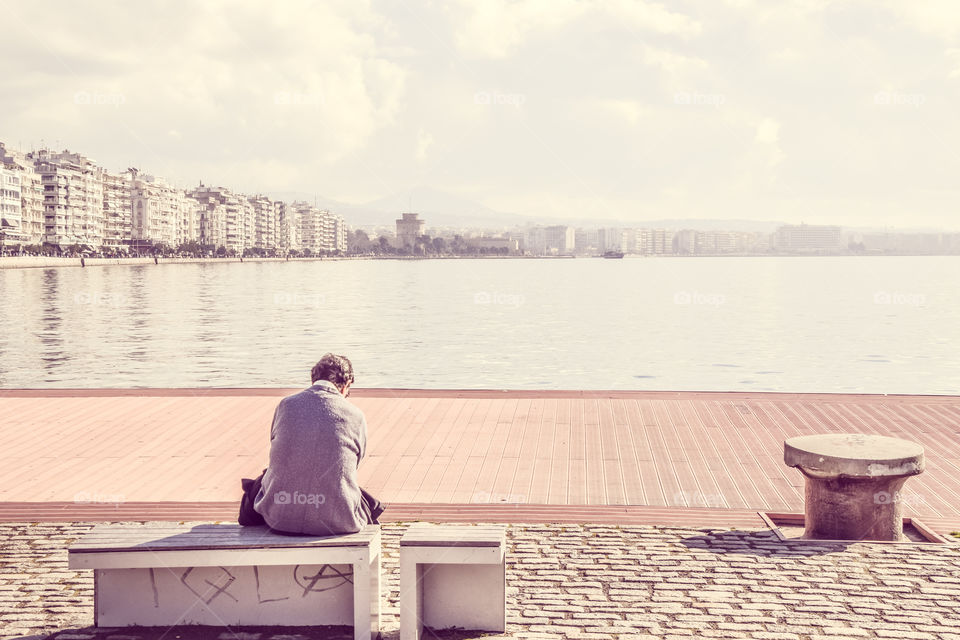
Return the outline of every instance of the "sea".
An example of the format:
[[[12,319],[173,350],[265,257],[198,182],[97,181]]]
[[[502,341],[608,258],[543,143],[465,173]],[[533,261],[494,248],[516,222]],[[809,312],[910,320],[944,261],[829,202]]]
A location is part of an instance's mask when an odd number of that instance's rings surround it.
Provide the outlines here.
[[[854,256],[846,257],[687,257],[536,259],[335,260],[9,269],[0,271],[0,388],[205,387],[307,387],[311,367],[326,351],[346,355],[354,364],[357,387],[460,389],[755,391],[960,395],[960,256]]]

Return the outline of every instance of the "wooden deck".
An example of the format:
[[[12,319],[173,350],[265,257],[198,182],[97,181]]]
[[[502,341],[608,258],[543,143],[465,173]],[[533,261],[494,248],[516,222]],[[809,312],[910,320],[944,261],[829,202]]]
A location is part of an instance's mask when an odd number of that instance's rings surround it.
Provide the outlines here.
[[[905,512],[943,529],[960,529],[960,397],[808,394],[554,391],[549,392],[356,389],[350,397],[366,414],[369,426],[368,454],[360,469],[361,484],[384,501],[410,511],[456,512],[482,521],[485,512],[545,517],[576,505],[593,507],[594,515],[694,513],[725,509],[732,519],[757,511],[802,512],[802,475],[782,463],[782,440],[793,435],[832,432],[857,432],[895,436],[918,442],[926,448],[927,472],[907,482]],[[102,509],[172,503],[201,505],[232,504],[239,498],[239,477],[255,477],[267,463],[271,415],[279,398],[296,389],[161,390],[0,390],[0,518],[45,504],[47,509],[86,500]]]

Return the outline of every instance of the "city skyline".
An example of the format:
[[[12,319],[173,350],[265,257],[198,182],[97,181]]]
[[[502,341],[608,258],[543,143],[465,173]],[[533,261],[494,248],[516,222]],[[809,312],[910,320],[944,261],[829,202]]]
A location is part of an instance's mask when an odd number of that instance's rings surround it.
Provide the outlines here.
[[[10,245],[16,253],[24,249],[54,253],[104,252],[111,253],[163,253],[177,251],[223,255],[316,255],[342,253],[347,251],[347,227],[343,216],[300,200],[290,202],[201,183],[189,190],[173,187],[164,178],[132,168],[114,173],[80,152],[42,148],[24,153],[0,141],[0,255]]]
[[[428,228],[418,212],[404,212],[395,221],[395,233],[383,226],[348,225],[344,216],[301,200],[290,202],[201,183],[188,191],[170,185],[166,179],[132,168],[114,173],[79,152],[41,149],[25,153],[0,143],[0,255],[11,245],[13,252],[78,253],[125,253],[255,256],[383,255],[470,255],[476,253],[543,256],[610,255],[721,255],[956,254],[960,249],[960,233],[913,233],[860,230],[833,225],[777,225],[775,230],[763,231],[730,225],[725,229],[699,229],[694,221],[664,221],[640,227],[628,225],[515,224],[512,228],[496,230],[483,225],[454,227],[434,223]]]
[[[106,166],[142,166],[184,188],[197,180],[252,192],[285,192],[311,202],[316,196],[358,206],[422,185],[477,202],[494,211],[557,220],[619,220],[640,225],[647,219],[739,219],[865,227],[954,229],[956,155],[951,142],[958,132],[952,116],[960,68],[960,51],[951,44],[960,27],[960,11],[949,3],[851,4],[790,3],[773,9],[741,0],[698,7],[641,3],[455,3],[446,7],[293,3],[262,12],[254,4],[203,3],[177,12],[162,4],[9,6],[2,48],[9,63],[0,138],[27,150],[44,145],[83,149]]]

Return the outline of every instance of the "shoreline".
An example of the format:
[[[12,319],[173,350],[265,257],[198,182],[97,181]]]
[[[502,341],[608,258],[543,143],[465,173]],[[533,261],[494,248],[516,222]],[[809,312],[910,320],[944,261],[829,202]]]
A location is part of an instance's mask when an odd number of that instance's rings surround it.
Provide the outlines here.
[[[602,256],[583,256],[471,255],[430,256],[372,255],[337,256],[283,258],[279,257],[240,257],[208,258],[183,257],[72,258],[41,256],[0,256],[0,270],[12,269],[111,266],[121,265],[134,266],[138,265],[244,263],[275,262],[299,262],[361,260],[398,260],[402,261],[417,260],[532,260],[607,259]],[[956,257],[957,254],[898,254],[713,254],[691,255],[666,254],[662,255],[631,255],[626,259],[695,258],[773,258],[862,257]]]
[[[242,258],[236,257],[214,258],[176,257],[76,258],[37,256],[0,256],[0,270],[9,269],[111,266],[117,265],[182,264],[252,263],[257,262],[300,262],[358,260],[436,260],[467,259],[572,259],[573,256],[399,256],[380,256],[359,255],[353,256],[298,257],[294,258],[268,257],[254,257]]]

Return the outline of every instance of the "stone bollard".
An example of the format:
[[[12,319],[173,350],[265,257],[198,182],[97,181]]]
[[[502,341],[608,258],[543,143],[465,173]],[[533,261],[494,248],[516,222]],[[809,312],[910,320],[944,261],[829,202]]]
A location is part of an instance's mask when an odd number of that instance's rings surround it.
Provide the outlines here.
[[[909,477],[924,472],[924,453],[921,445],[892,437],[856,434],[826,434],[793,437],[784,442],[784,460],[787,465],[798,468],[805,475],[805,538],[813,539],[898,541],[902,539],[902,502],[899,491]]]

